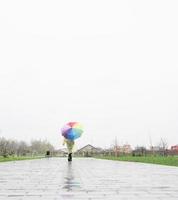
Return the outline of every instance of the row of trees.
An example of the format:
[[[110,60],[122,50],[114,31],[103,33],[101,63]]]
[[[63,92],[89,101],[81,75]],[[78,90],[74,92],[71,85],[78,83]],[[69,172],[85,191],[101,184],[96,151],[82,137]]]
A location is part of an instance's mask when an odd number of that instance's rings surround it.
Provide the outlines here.
[[[54,148],[52,144],[51,144],[46,140],[32,140],[30,144],[27,144],[27,143],[23,141],[19,141],[7,139],[3,137],[0,137],[0,156],[6,157],[11,156],[22,156],[31,155],[29,156],[38,155],[43,155],[47,152],[45,151],[54,151]]]

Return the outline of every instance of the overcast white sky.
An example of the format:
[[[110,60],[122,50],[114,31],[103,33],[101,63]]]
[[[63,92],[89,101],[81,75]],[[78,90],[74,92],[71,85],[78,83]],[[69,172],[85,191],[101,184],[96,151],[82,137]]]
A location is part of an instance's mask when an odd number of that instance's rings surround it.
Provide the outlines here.
[[[149,137],[156,146],[161,137],[167,139],[170,146],[178,143],[178,12],[178,1],[163,0],[115,1],[110,0],[70,1],[20,0],[22,1],[0,1],[0,8],[0,136],[28,141],[32,139],[47,139],[57,147],[61,146],[62,139],[60,129],[67,121],[78,121],[82,123],[85,131],[82,137],[76,141],[78,147],[90,143],[97,146],[105,147],[110,146],[116,136],[120,144],[127,142],[133,146],[140,145],[149,145]]]

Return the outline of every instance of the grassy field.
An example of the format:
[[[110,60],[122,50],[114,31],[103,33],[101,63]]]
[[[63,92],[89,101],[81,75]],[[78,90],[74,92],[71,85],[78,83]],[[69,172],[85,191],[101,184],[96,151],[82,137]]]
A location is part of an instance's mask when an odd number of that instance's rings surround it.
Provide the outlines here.
[[[156,164],[172,166],[178,166],[178,157],[170,156],[166,157],[158,156],[144,156],[142,157],[138,156],[132,157],[134,156],[122,156],[120,157],[104,156],[102,157],[98,157],[96,158],[103,159],[114,160],[118,161],[122,161],[137,162],[147,163]]]
[[[0,162],[14,161],[27,160],[38,159],[45,158],[41,156],[39,157],[24,157],[26,156],[22,157],[24,156],[20,156],[18,157],[11,157],[3,158],[5,157],[0,157]]]

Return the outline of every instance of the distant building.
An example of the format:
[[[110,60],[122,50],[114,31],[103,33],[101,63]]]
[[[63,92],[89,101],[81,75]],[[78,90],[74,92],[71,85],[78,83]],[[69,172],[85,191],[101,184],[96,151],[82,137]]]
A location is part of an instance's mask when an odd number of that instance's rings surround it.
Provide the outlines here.
[[[176,146],[171,146],[171,150],[176,151],[178,151],[178,145],[174,145]]]
[[[133,152],[132,151],[131,145],[127,144],[123,145],[121,148],[120,146],[120,151],[125,154],[129,154]]]
[[[178,145],[173,145],[175,146],[171,146],[170,153],[172,155],[178,155]]]
[[[160,151],[161,149],[161,147],[159,146],[151,146],[150,149],[152,151]]]
[[[79,156],[84,156],[89,157],[95,154],[101,153],[103,150],[101,148],[97,148],[89,144],[85,146],[78,150],[75,154]]]
[[[122,145],[124,146],[114,146],[113,151],[115,156],[118,156],[124,154],[131,154],[132,152],[132,150],[131,145],[127,144]]]
[[[68,154],[68,152],[66,148],[62,148],[64,149],[59,149],[54,151],[54,154],[55,156],[64,157]]]

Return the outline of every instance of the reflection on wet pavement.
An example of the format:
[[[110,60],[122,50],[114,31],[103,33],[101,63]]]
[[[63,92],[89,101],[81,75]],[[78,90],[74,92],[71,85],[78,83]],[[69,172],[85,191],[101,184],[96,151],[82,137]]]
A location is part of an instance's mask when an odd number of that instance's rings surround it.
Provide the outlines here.
[[[64,180],[64,184],[63,189],[66,189],[68,191],[76,190],[77,189],[81,189],[81,186],[79,181],[78,183],[75,179],[74,171],[72,166],[72,162],[69,162],[67,166],[66,175],[65,173]]]

